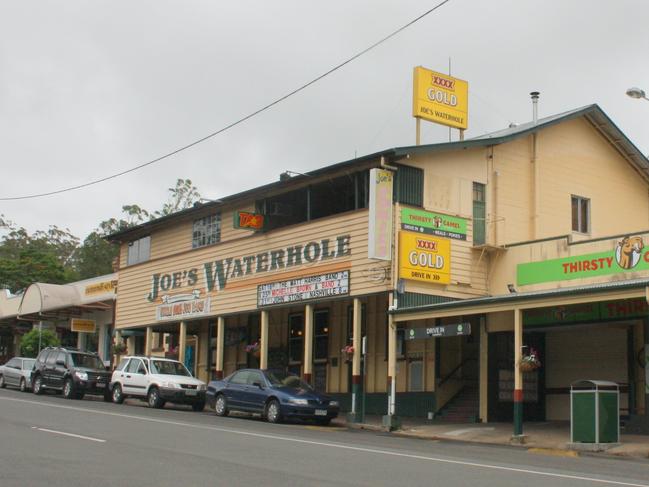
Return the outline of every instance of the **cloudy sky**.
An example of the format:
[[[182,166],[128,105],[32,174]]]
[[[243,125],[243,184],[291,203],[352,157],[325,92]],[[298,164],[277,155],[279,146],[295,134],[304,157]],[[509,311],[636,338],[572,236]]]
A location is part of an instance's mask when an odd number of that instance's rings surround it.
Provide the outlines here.
[[[0,10],[0,197],[14,197],[61,189],[119,172],[157,157],[222,128],[313,79],[433,7],[439,0],[312,1],[308,0],[158,1],[42,1],[2,0]],[[0,203],[0,213],[33,231],[56,223],[82,238],[102,220],[119,215],[123,204],[136,203],[151,210],[159,209],[177,178],[191,178],[205,198],[217,198],[276,180],[283,170],[302,172],[387,148],[415,144],[415,122],[411,116],[412,68],[418,65],[445,72],[452,58],[452,74],[469,81],[469,137],[504,128],[511,122],[525,122],[531,118],[530,90],[541,91],[540,117],[597,102],[642,151],[649,154],[649,101],[629,99],[624,93],[629,86],[640,86],[649,92],[649,2],[642,0],[595,1],[591,0],[451,0],[447,4],[382,45],[295,96],[252,119],[185,152],[134,173],[92,187],[53,196]],[[448,128],[425,124],[423,143],[448,141]]]

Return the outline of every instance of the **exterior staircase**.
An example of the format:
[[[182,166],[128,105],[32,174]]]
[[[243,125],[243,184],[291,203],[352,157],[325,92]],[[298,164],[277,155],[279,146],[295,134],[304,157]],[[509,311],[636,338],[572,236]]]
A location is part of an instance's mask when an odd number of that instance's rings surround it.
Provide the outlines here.
[[[475,423],[479,421],[479,389],[477,384],[470,384],[464,386],[461,391],[442,408],[435,416],[435,421],[446,423]]]

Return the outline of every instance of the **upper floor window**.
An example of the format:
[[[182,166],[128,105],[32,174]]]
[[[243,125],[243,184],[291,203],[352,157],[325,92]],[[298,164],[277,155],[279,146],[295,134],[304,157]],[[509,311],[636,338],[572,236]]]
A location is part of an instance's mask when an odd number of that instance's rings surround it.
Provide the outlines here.
[[[264,229],[267,231],[291,225],[367,207],[368,200],[369,171],[360,172],[325,180],[311,185],[256,201],[256,211],[265,215]]]
[[[193,222],[192,244],[192,248],[197,248],[216,243],[220,241],[221,221],[221,213],[216,213],[198,219]]]
[[[583,233],[590,233],[590,199],[572,195],[571,198],[572,220],[572,231]]]
[[[133,265],[142,262],[148,261],[150,258],[150,236],[146,236],[128,243],[127,265]]]

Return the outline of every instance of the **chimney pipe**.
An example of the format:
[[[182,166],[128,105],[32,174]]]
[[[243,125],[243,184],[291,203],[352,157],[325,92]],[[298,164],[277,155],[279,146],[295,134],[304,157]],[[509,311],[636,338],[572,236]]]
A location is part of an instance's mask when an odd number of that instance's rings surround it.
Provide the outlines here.
[[[541,92],[535,91],[534,91],[530,93],[533,105],[533,123],[536,125],[538,121],[538,101],[540,93]]]

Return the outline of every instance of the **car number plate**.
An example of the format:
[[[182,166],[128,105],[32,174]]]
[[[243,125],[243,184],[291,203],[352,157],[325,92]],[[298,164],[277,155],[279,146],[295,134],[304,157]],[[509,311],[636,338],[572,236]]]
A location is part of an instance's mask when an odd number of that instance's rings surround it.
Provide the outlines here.
[[[104,383],[98,383],[100,382],[96,383],[96,387],[100,389],[105,388],[106,384]]]
[[[316,409],[315,411],[315,415],[318,416],[326,416],[327,414],[327,410],[320,409]]]
[[[185,392],[187,396],[193,396],[197,395],[197,390],[193,390],[189,389],[191,390],[186,390]]]

